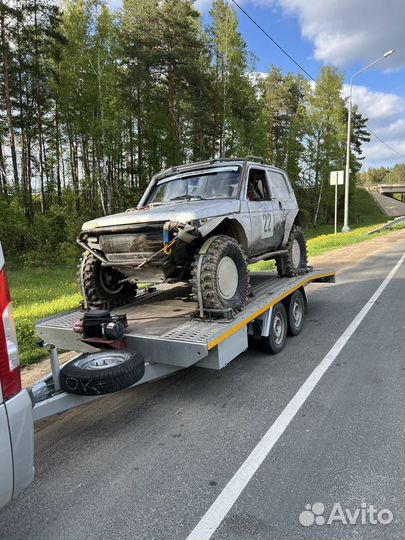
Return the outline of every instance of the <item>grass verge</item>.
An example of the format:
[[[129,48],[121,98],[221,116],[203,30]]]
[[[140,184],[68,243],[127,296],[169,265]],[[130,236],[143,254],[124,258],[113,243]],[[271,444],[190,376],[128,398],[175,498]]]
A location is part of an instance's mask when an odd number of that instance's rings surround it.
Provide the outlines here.
[[[13,304],[20,354],[20,360],[22,365],[33,363],[45,356],[45,351],[37,346],[37,338],[34,331],[34,325],[36,320],[46,317],[57,312],[74,308],[78,305],[81,297],[77,287],[75,266],[42,268],[8,268],[7,273]]]

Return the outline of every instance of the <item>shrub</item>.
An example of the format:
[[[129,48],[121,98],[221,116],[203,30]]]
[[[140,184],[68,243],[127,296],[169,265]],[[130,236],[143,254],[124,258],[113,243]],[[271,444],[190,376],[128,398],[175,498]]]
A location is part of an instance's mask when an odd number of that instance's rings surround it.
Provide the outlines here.
[[[29,237],[30,231],[26,217],[22,209],[18,206],[18,202],[16,199],[9,202],[0,199],[0,238],[5,254],[14,257],[25,250],[27,238]]]

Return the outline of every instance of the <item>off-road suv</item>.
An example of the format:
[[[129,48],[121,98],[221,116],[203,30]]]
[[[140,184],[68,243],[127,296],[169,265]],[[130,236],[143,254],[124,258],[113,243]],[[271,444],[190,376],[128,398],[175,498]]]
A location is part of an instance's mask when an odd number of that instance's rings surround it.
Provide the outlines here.
[[[148,186],[137,207],[122,213],[95,219],[84,224],[77,242],[86,250],[80,265],[80,279],[83,293],[89,305],[114,307],[130,302],[137,293],[137,283],[156,283],[166,280],[192,282],[194,294],[206,309],[215,310],[231,309],[237,311],[244,307],[249,289],[248,263],[275,258],[278,273],[283,276],[292,276],[305,272],[307,265],[306,243],[302,229],[302,218],[286,172],[263,163],[260,158],[249,157],[245,159],[218,159],[170,168],[155,175]]]

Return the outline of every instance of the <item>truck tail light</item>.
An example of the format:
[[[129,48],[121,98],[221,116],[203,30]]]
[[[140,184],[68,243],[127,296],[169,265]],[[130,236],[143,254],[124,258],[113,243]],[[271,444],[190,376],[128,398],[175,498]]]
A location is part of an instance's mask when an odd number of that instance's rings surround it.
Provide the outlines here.
[[[0,382],[4,401],[10,398],[21,390],[21,383],[19,359],[15,326],[7,280],[4,267],[0,269]]]

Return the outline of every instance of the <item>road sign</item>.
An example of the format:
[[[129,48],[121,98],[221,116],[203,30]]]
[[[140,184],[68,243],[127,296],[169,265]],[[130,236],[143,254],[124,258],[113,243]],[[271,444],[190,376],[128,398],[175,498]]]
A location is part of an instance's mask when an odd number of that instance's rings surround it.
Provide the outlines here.
[[[334,186],[337,185],[343,185],[344,183],[344,170],[339,170],[337,171],[331,171],[330,174],[330,185]]]
[[[338,189],[338,185],[343,185],[344,183],[344,170],[340,170],[336,171],[331,171],[330,174],[330,184],[331,186],[335,186],[335,212],[334,229],[335,235],[337,232],[337,213]]]

